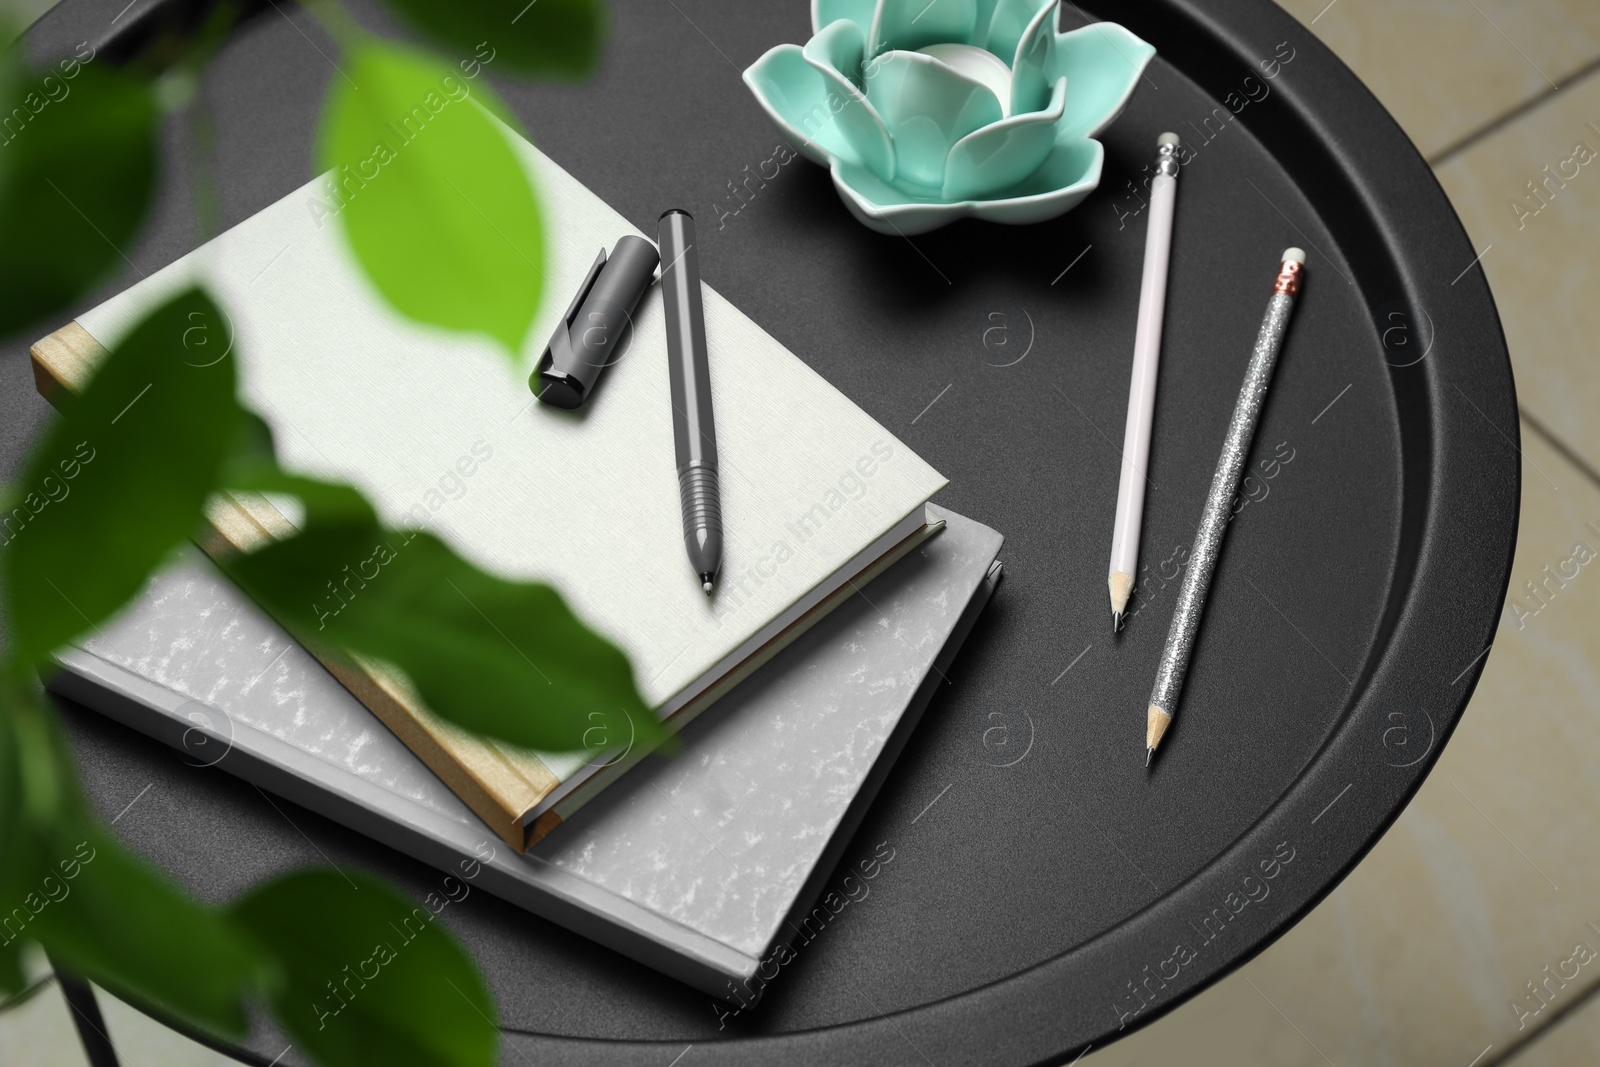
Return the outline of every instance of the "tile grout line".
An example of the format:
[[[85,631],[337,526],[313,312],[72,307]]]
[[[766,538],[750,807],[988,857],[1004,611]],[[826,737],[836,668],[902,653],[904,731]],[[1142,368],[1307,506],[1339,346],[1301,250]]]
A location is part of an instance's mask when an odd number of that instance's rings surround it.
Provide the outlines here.
[[[1519,405],[1518,409],[1520,418],[1542,439],[1597,487],[1600,487],[1600,472],[1574,449],[1563,441],[1546,426],[1524,408]]]
[[[1600,55],[1596,57],[1563,78],[1564,86],[1553,89],[1542,89],[1531,97],[1492,119],[1474,131],[1451,143],[1426,159],[1430,167],[1437,168],[1484,140],[1515,123],[1519,119],[1589,78],[1600,70]]]
[[[1520,1040],[1509,1045],[1503,1054],[1479,1065],[1479,1067],[1505,1067],[1514,1063],[1531,1046],[1586,1007],[1591,1007],[1600,1000],[1600,983],[1594,983],[1572,1002],[1564,1006],[1549,1019]]]

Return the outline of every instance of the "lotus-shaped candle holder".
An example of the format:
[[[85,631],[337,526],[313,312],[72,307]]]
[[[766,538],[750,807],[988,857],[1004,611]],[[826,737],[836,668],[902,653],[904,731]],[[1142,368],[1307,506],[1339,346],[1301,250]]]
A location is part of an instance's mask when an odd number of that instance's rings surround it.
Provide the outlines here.
[[[879,232],[909,234],[929,231],[966,215],[1016,225],[1056,217],[1080,203],[1098,184],[1105,150],[1093,137],[1122,111],[1155,48],[1115,23],[1096,23],[1064,34],[1056,31],[1058,0],[812,0],[813,37],[803,48],[789,43],[772,48],[744,72],[744,79],[768,114],[802,154],[827,167],[842,198],[861,223]]]

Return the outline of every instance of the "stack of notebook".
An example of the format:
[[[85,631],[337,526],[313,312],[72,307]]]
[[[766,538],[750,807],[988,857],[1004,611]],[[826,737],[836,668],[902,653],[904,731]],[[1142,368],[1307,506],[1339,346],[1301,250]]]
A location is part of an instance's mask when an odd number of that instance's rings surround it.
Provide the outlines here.
[[[332,225],[310,206],[321,194],[313,182],[34,346],[41,384],[76,388],[141,315],[190,282],[201,281],[229,314],[245,399],[272,424],[284,465],[358,485],[392,525],[426,527],[489,571],[554,584],[578,614],[625,649],[645,698],[684,741],[679,756],[604,758],[516,750],[471,738],[435,719],[382,667],[318,662],[195,552],[155,579],[122,617],[62,656],[54,689],[443,868],[487,857],[480,885],[719,996],[754,973],[794,913],[804,910],[998,578],[999,534],[927,503],[944,479],[714,291],[704,290],[721,463],[726,545],[716,596],[707,598],[682,555],[660,299],[648,293],[634,316],[634,337],[582,412],[561,412],[533,403],[525,375],[487,342],[402,321],[370,288]],[[546,293],[529,348],[541,347],[599,249],[636,230],[568,174],[519,138],[546,215]],[[236,495],[213,507],[213,550],[236,550],[294,529],[294,502]]]

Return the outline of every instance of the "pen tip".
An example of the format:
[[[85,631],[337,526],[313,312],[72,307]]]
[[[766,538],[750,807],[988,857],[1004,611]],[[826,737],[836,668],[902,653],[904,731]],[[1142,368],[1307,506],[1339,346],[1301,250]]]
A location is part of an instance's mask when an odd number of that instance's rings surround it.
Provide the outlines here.
[[[705,593],[709,596],[713,591],[713,580],[709,577],[702,576],[702,586]]]
[[[1113,627],[1113,633],[1120,633],[1124,624],[1124,613],[1119,611],[1112,611]]]
[[[1147,752],[1146,767],[1148,768],[1151,764],[1151,763],[1155,749],[1152,747],[1147,747]]]

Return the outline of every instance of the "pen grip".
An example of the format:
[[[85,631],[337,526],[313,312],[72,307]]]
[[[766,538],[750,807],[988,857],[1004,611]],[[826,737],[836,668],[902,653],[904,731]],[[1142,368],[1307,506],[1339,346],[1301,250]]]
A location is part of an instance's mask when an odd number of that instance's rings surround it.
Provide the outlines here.
[[[721,528],[719,473],[715,467],[693,465],[680,468],[678,475],[684,534],[690,544],[691,556],[695,552],[695,541],[701,537],[701,531]]]

